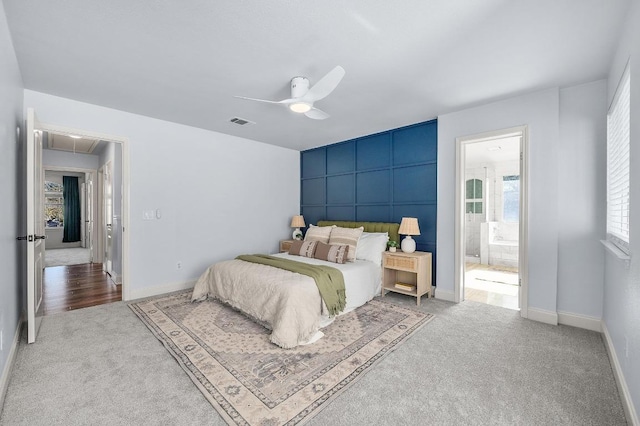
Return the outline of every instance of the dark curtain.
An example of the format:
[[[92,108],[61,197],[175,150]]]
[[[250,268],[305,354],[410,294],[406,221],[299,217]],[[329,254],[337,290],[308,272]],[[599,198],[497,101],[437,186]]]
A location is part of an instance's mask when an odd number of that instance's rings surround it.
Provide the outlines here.
[[[81,217],[80,194],[79,190],[78,177],[63,176],[64,217],[64,229],[63,242],[77,242],[81,240]]]

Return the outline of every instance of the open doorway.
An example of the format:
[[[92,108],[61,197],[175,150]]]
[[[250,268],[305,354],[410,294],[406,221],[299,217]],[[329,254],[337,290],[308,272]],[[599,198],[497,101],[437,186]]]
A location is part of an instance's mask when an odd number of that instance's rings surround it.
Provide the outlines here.
[[[122,149],[119,143],[66,132],[43,130],[44,207],[45,231],[47,237],[45,241],[45,268],[43,276],[43,302],[45,315],[122,300],[122,269],[123,263],[122,226],[108,231],[111,244],[109,270],[105,267],[106,251],[103,246],[107,232],[102,223],[122,223]],[[112,183],[108,192],[100,192],[102,175],[105,168],[109,169],[109,178]],[[108,212],[103,208],[110,205]]]
[[[457,265],[456,294],[458,301],[470,300],[517,310],[526,310],[526,280],[522,280],[526,266],[526,244],[522,244],[526,236],[526,197],[526,171],[525,167],[526,127],[473,136],[458,140],[458,156],[457,177],[459,185],[456,203],[457,217],[456,225],[457,234],[456,261]]]
[[[44,178],[44,194],[45,248],[45,267],[49,267],[92,263],[95,256],[93,249],[94,227],[93,217],[94,203],[92,187],[96,177],[96,170],[88,168],[83,168],[64,166],[53,166],[43,162]],[[43,155],[50,161],[50,151],[43,147]],[[43,139],[47,139],[50,135],[43,133]]]

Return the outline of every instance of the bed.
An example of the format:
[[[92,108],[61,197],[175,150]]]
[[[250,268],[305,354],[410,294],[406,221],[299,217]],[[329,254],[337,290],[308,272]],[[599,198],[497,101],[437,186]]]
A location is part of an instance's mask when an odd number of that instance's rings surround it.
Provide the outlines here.
[[[234,259],[217,263],[209,267],[197,281],[192,294],[192,301],[196,302],[212,297],[237,309],[272,330],[270,341],[283,348],[292,348],[300,345],[312,343],[323,336],[321,329],[331,323],[335,317],[330,315],[323,301],[313,278],[266,265],[247,262],[243,260]],[[381,258],[382,248],[379,253],[380,258],[363,255],[353,261],[342,264],[329,262],[313,258],[282,253],[273,256],[277,258],[288,259],[308,264],[330,266],[342,272],[346,297],[346,305],[340,314],[344,314],[362,305],[380,293],[381,279]],[[381,233],[387,233],[390,239],[398,240],[398,223],[388,223],[327,221],[319,221],[318,227],[364,228],[364,234],[357,249],[363,248],[367,239],[375,238],[378,242]]]

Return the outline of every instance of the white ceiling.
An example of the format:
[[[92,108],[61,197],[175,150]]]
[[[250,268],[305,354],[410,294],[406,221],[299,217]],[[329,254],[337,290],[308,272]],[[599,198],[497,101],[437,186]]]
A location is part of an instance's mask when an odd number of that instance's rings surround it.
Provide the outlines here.
[[[401,2],[354,0],[274,0],[214,1],[210,0],[156,1],[106,0],[3,0],[25,88],[296,149],[306,149],[431,119],[441,114],[534,90],[586,82],[605,78],[630,0],[407,0]],[[307,76],[312,84],[337,65],[343,66],[347,74],[335,92],[315,105],[332,116],[324,121],[312,120],[281,107],[235,99],[234,95],[277,100],[289,97],[289,80],[295,76]],[[227,121],[236,115],[257,124],[240,127]]]
[[[498,164],[511,161],[518,161],[520,152],[520,136],[516,137],[506,137],[486,140],[467,144],[465,148],[465,161],[467,168],[475,166],[493,164]]]
[[[68,135],[48,133],[46,140],[47,141],[45,149],[57,150],[76,153],[93,154],[101,141],[97,140],[77,137],[72,137]]]

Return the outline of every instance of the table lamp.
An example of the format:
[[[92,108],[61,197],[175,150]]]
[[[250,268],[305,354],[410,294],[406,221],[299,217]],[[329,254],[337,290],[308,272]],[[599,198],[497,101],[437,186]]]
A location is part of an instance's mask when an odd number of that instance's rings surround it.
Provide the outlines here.
[[[300,229],[301,227],[305,227],[305,224],[304,219],[302,215],[296,215],[292,217],[291,225],[289,225],[293,228],[297,228],[293,231],[292,238],[295,240],[301,240],[302,238],[302,233]]]
[[[406,253],[411,253],[415,252],[416,248],[415,240],[412,239],[411,235],[420,235],[420,232],[417,218],[403,217],[400,225],[398,233],[406,236],[401,243],[401,250]]]

